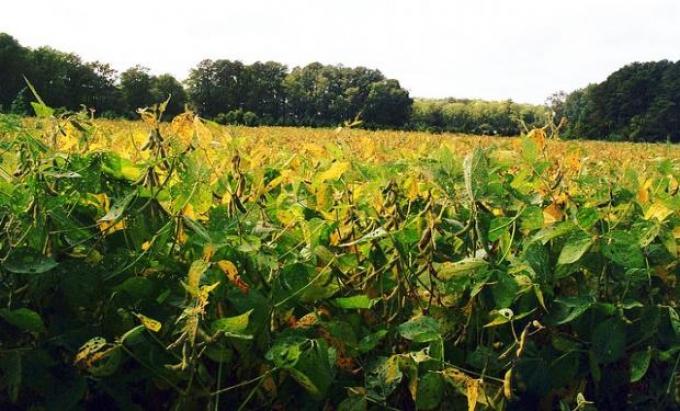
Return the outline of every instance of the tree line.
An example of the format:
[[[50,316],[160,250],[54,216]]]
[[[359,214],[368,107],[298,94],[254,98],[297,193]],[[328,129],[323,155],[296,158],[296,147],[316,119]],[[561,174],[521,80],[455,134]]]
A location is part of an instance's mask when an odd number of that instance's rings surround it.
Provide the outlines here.
[[[568,94],[563,92],[556,93],[548,99],[548,103],[555,113],[557,118],[565,117],[567,126],[562,134],[569,138],[604,139],[622,141],[662,141],[680,142],[680,61],[674,62],[664,60],[656,62],[636,62],[625,66],[611,74],[607,79],[600,83],[592,84]]]
[[[224,59],[202,61],[190,71],[189,77],[182,83],[169,74],[151,75],[148,68],[136,65],[118,74],[110,65],[100,62],[85,62],[75,53],[67,53],[48,47],[32,49],[23,46],[10,35],[0,33],[0,111],[30,115],[33,96],[24,79],[29,79],[45,101],[52,106],[66,110],[77,110],[83,107],[95,110],[98,116],[136,118],[136,108],[148,106],[171,97],[166,111],[169,117],[182,112],[187,105],[202,116],[223,123],[253,125],[334,126],[360,118],[364,126],[372,128],[402,128],[407,127],[413,101],[397,80],[386,78],[380,71],[361,67],[351,68],[314,63],[289,70],[285,65],[274,62],[258,62],[250,64]]]
[[[461,99],[427,99],[414,101],[410,123],[410,127],[417,130],[440,132],[448,132],[485,135],[494,135],[509,136],[518,135],[530,129],[543,126],[548,118],[548,110],[545,106],[516,103],[510,100],[500,101],[492,101]]]
[[[257,62],[250,64],[224,59],[202,61],[190,71],[188,78],[181,82],[169,74],[152,75],[147,67],[135,66],[119,73],[106,63],[83,61],[77,54],[63,52],[49,47],[27,48],[8,34],[0,33],[0,111],[25,115],[31,113],[32,94],[23,77],[28,78],[49,105],[66,110],[94,109],[99,117],[137,118],[136,110],[164,100],[171,96],[167,110],[168,118],[180,113],[188,107],[206,118],[225,124],[313,126],[334,126],[359,119],[364,127],[453,132],[487,135],[514,135],[545,124],[547,120],[565,125],[560,131],[564,137],[636,141],[680,141],[680,62],[662,61],[630,64],[614,72],[603,82],[589,85],[572,93],[558,92],[549,97],[545,105],[518,104],[512,101],[488,101],[464,99],[413,99],[397,80],[389,79],[378,70],[361,67],[352,68],[314,63],[291,69],[277,62]]]

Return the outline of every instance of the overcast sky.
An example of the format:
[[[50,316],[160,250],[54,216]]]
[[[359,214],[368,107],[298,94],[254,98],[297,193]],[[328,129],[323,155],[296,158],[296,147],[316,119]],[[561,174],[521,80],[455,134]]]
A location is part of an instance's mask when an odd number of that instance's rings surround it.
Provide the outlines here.
[[[0,12],[0,30],[13,35],[24,45],[34,47],[48,45],[61,50],[75,52],[85,59],[109,62],[119,71],[138,63],[147,66],[155,73],[169,72],[181,79],[186,77],[190,68],[204,58],[229,58],[247,62],[275,60],[291,67],[317,61],[328,64],[359,65],[380,69],[387,77],[396,78],[416,97],[472,97],[542,103],[551,92],[562,89],[568,91],[602,80],[611,72],[631,61],[680,60],[680,0],[392,0],[251,0],[229,1],[189,0],[180,1],[10,0],[3,2]]]

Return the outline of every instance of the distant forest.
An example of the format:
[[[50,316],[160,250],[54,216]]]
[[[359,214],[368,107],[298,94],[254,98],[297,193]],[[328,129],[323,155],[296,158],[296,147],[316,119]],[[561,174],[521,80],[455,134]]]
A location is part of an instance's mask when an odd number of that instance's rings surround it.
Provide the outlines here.
[[[630,64],[613,73],[604,81],[570,93],[558,92],[548,98],[545,105],[522,104],[511,101],[490,101],[463,99],[413,99],[397,80],[387,78],[378,70],[361,67],[352,68],[315,63],[290,69],[278,62],[257,62],[250,64],[224,59],[202,61],[191,70],[187,79],[180,81],[169,74],[152,75],[147,67],[135,66],[119,73],[106,63],[84,61],[76,54],[59,51],[49,47],[26,48],[8,34],[0,33],[0,112],[30,116],[33,97],[24,79],[28,78],[48,104],[62,110],[92,109],[100,118],[137,118],[136,109],[171,98],[166,111],[168,118],[190,108],[204,117],[223,124],[327,127],[360,120],[363,127],[464,133],[486,135],[517,135],[526,129],[543,126],[548,121],[563,124],[562,135],[568,138],[582,138],[639,141],[680,141],[680,63],[666,61]]]

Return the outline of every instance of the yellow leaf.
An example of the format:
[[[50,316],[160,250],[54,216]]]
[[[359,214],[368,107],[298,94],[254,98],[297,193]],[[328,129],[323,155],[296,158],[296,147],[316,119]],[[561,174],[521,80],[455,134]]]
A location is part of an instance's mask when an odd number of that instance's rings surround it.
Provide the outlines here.
[[[545,131],[542,129],[538,128],[530,131],[527,135],[527,137],[531,139],[536,145],[541,152],[545,147],[546,135]]]
[[[467,386],[466,387],[466,392],[468,407],[468,411],[475,411],[478,400],[479,394],[480,379],[470,379],[466,381]]]
[[[639,202],[644,203],[648,202],[649,200],[649,193],[648,191],[652,184],[652,179],[647,179],[644,183],[639,189],[637,197],[638,197]]]
[[[563,213],[557,205],[553,203],[547,207],[543,211],[544,221],[545,225],[550,225],[556,222],[561,221],[563,217]]]
[[[231,261],[227,260],[222,260],[217,262],[218,267],[223,271],[232,284],[234,284],[243,294],[247,294],[249,291],[249,285],[238,275],[238,271],[236,266]]]
[[[158,332],[161,328],[162,324],[158,321],[146,316],[142,314],[136,313],[135,315],[140,321],[145,328],[149,330],[154,332]]]
[[[409,201],[413,201],[418,198],[419,193],[419,189],[417,179],[412,176],[410,176],[405,182],[406,190],[406,194]]]
[[[330,180],[337,180],[348,170],[350,166],[350,162],[335,162],[329,169],[319,174],[316,180],[317,183],[321,183]]]
[[[106,232],[107,233],[109,234],[114,232],[117,231],[125,229],[126,225],[125,224],[125,220],[121,220],[117,222],[114,220],[110,221],[100,221],[99,223],[99,227],[102,233]]]
[[[203,260],[207,262],[209,262],[214,254],[215,252],[215,246],[211,243],[206,243],[203,249]]]
[[[655,218],[659,221],[662,222],[669,216],[673,213],[673,211],[661,203],[655,202],[648,209],[645,213],[644,218],[648,220]]]
[[[191,220],[196,220],[196,216],[192,205],[191,204],[187,204],[184,208],[183,211],[183,215],[187,217],[193,219]]]
[[[237,268],[234,264],[234,263],[228,260],[222,260],[217,262],[218,267],[226,274],[230,277],[234,277],[239,274]]]
[[[196,260],[191,264],[187,277],[187,285],[192,292],[196,294],[198,293],[198,289],[201,277],[209,267],[209,263],[202,260]]]

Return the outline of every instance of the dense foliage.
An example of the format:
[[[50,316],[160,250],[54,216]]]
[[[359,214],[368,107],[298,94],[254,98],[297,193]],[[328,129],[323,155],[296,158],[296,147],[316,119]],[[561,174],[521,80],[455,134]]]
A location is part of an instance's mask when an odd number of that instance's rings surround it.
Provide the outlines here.
[[[425,100],[415,100],[410,123],[411,127],[416,130],[439,131],[483,135],[514,136],[531,129],[544,125],[548,119],[549,112],[547,108],[542,106],[515,103],[510,101],[491,102],[493,101],[451,99],[445,100]]]
[[[205,60],[192,70],[187,81],[188,93],[200,114],[224,123],[253,125],[265,124],[320,126],[335,126],[360,117],[365,125],[375,128],[398,128],[404,126],[409,117],[412,102],[407,91],[401,88],[396,80],[387,79],[379,71],[361,67],[349,68],[312,63],[304,67],[296,67],[288,74],[286,66],[273,62],[245,65],[238,61],[222,60]]]
[[[680,61],[674,63],[665,60],[657,62],[634,63],[617,70],[601,83],[594,84],[557,99],[555,106],[559,116],[567,117],[566,135],[575,138],[584,138],[636,141],[667,141],[680,142]]]
[[[93,121],[85,112],[56,115],[45,103],[33,103],[38,120],[0,115],[0,409],[326,409],[349,410],[408,409],[561,409],[677,409],[679,404],[680,318],[678,313],[680,213],[678,149],[673,147],[596,143],[570,144],[547,140],[539,129],[523,139],[457,138],[416,133],[276,128],[225,128],[184,112],[167,125],[159,122],[161,108],[142,112],[142,122]]]

